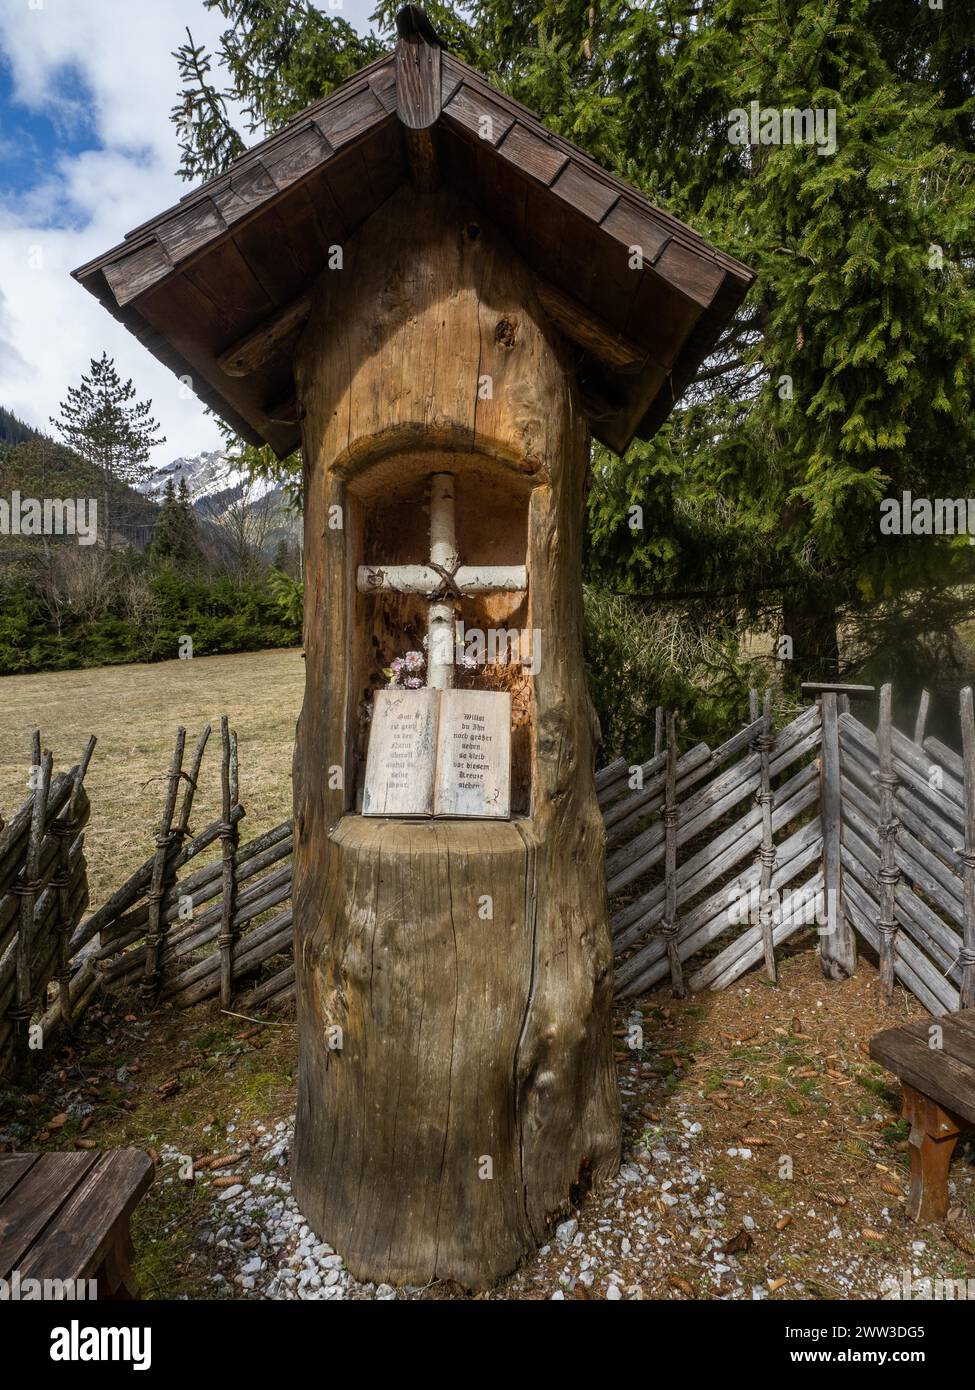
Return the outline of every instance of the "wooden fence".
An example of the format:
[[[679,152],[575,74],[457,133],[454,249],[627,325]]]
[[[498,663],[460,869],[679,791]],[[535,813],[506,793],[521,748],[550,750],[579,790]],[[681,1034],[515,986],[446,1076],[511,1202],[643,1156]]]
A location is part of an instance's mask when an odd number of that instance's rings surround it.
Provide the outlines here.
[[[713,750],[701,742],[678,756],[675,716],[666,715],[667,743],[641,770],[639,779],[619,761],[596,775],[607,831],[607,870],[618,995],[639,995],[668,976],[676,992],[723,988],[761,960],[770,979],[775,979],[775,948],[818,916],[822,897],[821,830],[817,813],[821,775],[815,756],[822,733],[819,706],[808,708],[779,731],[774,731],[768,700],[760,713],[755,692],[747,726]],[[642,789],[630,790],[633,780],[642,780]]]
[[[77,950],[77,927],[89,899],[83,832],[91,811],[83,782],[96,741],[92,736],[80,763],[67,772],[54,774],[52,753],[42,750],[40,731],[33,732],[30,771],[31,796],[5,825],[0,816],[0,1074],[21,1068],[32,1047],[31,1025],[46,1010],[40,1024],[70,1026],[89,1001],[72,972],[72,960]],[[54,1004],[47,1000],[49,984],[56,979],[58,988]]]
[[[854,931],[876,951],[888,998],[897,978],[935,1015],[975,1002],[975,727],[971,691],[961,692],[962,756],[925,734],[926,695],[911,738],[892,726],[890,686],[881,691],[878,728],[873,732],[850,713],[848,699],[831,688],[779,730],[753,691],[746,725],[715,749],[702,742],[680,751],[677,717],[657,710],[654,755],[638,768],[618,759],[596,773],[596,789],[607,832],[607,871],[617,995],[635,997],[667,978],[677,993],[724,988],[756,964],[774,981],[777,949],[797,933],[816,925],[826,974],[849,974],[855,960]],[[178,735],[152,855],[102,907],[82,921],[87,888],[81,831],[90,813],[83,780],[95,739],[77,768],[52,778],[50,757],[34,739],[39,778],[32,797],[0,832],[0,1072],[23,1043],[31,1020],[40,1013],[45,1036],[74,1021],[99,990],[138,990],[144,1003],[185,1007],[212,998],[239,1011],[292,1000],[295,989],[290,906],[293,838],[290,820],[241,845],[237,743],[225,717],[221,722],[221,816],[193,835],[188,825],[211,728],[204,729],[184,770],[185,730]],[[44,998],[57,976],[57,999]]]
[[[962,690],[960,704],[963,757],[925,733],[928,699],[923,695],[912,738],[892,726],[891,687],[881,690],[878,726],[874,733],[847,711],[839,715],[842,820],[841,845],[843,908],[856,930],[878,954],[882,981],[889,998],[897,978],[935,1015],[975,1004],[975,729],[971,689]]]
[[[167,1002],[180,1008],[218,996],[223,1008],[251,1007],[261,1002],[274,1002],[293,985],[290,906],[267,917],[291,897],[292,826],[290,820],[243,845],[239,841],[239,824],[245,813],[240,801],[237,739],[225,716],[221,722],[221,817],[187,840],[190,811],[210,730],[208,725],[199,738],[188,775],[182,771],[186,731],[179,729],[155,852],[83,927],[87,936],[100,938],[85,966],[110,990],[137,987],[145,1003]],[[239,986],[277,956],[283,958],[270,977],[242,993]],[[194,859],[219,844],[219,859],[185,872]],[[181,810],[176,814],[180,780],[187,780]]]

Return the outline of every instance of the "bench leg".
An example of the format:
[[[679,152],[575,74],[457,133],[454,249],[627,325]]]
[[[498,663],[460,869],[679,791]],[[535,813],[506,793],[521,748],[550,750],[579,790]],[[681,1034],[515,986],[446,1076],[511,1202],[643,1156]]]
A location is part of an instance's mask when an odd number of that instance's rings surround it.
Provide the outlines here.
[[[138,1299],[140,1295],[131,1267],[130,1261],[134,1253],[128,1222],[127,1220],[122,1228],[117,1231],[115,1239],[109,1248],[99,1274],[99,1299],[122,1300]]]
[[[961,1129],[954,1116],[921,1092],[903,1082],[903,1118],[909,1120],[911,1127],[908,1141],[911,1161],[911,1184],[907,1206],[910,1217],[921,1224],[944,1219],[948,1209],[947,1179],[950,1162]]]

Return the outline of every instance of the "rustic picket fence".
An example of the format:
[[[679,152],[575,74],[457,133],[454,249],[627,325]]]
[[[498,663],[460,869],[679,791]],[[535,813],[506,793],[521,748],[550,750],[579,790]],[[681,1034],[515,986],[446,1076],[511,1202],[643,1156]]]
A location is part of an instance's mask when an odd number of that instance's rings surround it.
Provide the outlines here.
[[[52,753],[42,749],[40,731],[33,732],[30,771],[31,796],[5,825],[0,816],[0,1074],[22,1067],[30,1048],[31,1023],[39,1013],[52,1029],[60,1023],[68,1029],[89,1001],[73,972],[72,961],[79,948],[77,928],[89,898],[83,834],[91,809],[83,783],[96,741],[92,736],[80,762],[68,772],[54,774]],[[47,998],[51,981],[57,980],[57,998],[52,1002]]]
[[[816,927],[824,957],[833,952],[840,967],[853,960],[851,928],[876,952],[888,999],[897,979],[934,1015],[975,1004],[975,720],[970,689],[961,695],[961,756],[925,733],[928,697],[922,699],[912,738],[892,726],[890,686],[883,687],[876,731],[850,713],[848,696],[823,686],[816,701],[778,729],[753,690],[745,726],[715,748],[701,741],[681,751],[677,715],[657,709],[653,757],[636,767],[619,758],[596,773],[596,790],[607,833],[607,871],[617,995],[636,997],[668,978],[675,993],[722,989],[758,964],[774,982],[779,949],[797,934]],[[78,766],[56,777],[35,733],[32,757],[39,773],[32,796],[0,831],[0,1074],[24,1051],[31,1020],[40,1020],[45,1038],[72,1025],[100,991],[137,991],[143,1004],[187,1007],[214,998],[236,1011],[291,1002],[295,993],[291,908],[293,825],[288,820],[242,845],[237,740],[226,719],[221,719],[220,816],[195,834],[190,831],[191,813],[211,730],[206,726],[185,769],[186,733],[179,729],[152,854],[100,909],[83,919],[88,896],[82,831],[91,810],[82,784],[95,739]]]

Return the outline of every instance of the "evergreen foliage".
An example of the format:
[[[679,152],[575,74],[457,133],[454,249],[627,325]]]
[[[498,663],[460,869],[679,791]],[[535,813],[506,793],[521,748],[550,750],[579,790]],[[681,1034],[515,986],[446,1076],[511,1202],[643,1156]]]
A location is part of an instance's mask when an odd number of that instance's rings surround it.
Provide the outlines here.
[[[14,445],[32,440],[40,437],[40,432],[29,426],[4,407],[0,406],[0,447],[7,445]]]
[[[60,403],[60,416],[51,420],[65,443],[99,471],[101,482],[102,514],[99,519],[99,534],[108,550],[113,547],[112,506],[113,488],[120,483],[133,483],[145,476],[148,457],[152,448],[166,442],[150,413],[152,401],[135,401],[136,391],[131,380],[121,381],[112,359],[103,351],[101,359],[91,359],[90,374],[83,374],[79,387],[69,387],[67,399]]]
[[[905,490],[923,498],[965,496],[975,467],[972,404],[975,369],[975,10],[956,3],[935,10],[911,0],[675,0],[644,6],[629,0],[475,0],[461,12],[434,0],[424,9],[449,46],[598,160],[757,271],[755,287],[664,429],[620,458],[594,447],[587,564],[590,593],[644,595],[726,651],[744,626],[767,633],[791,659],[766,661],[767,676],[797,686],[799,678],[912,671],[952,681],[965,654],[955,632],[972,615],[973,553],[965,537],[881,536],[878,503]],[[186,176],[217,172],[237,150],[230,113],[236,103],[247,111],[246,134],[270,132],[376,54],[376,45],[303,0],[204,0],[227,21],[218,56],[232,76],[229,89],[218,88],[200,50],[183,53],[183,103],[203,114],[182,148]],[[836,151],[823,153],[813,144],[732,144],[732,114],[754,103],[779,111],[817,110],[835,121]],[[685,669],[686,702],[716,700],[738,716],[748,665],[738,660],[736,677],[718,680],[706,661]],[[399,0],[380,0],[375,18],[389,47]],[[601,637],[612,648],[612,624]]]

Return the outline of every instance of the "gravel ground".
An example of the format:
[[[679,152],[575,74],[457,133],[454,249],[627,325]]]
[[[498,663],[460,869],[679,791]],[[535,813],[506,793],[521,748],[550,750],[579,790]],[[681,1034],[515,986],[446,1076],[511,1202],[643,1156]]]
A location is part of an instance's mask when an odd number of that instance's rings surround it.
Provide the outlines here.
[[[813,950],[804,948],[781,962],[780,983],[773,989],[755,973],[720,994],[674,1001],[666,988],[616,1012],[614,1030],[623,1121],[622,1163],[616,1179],[560,1215],[548,1241],[495,1289],[474,1295],[449,1282],[397,1290],[354,1280],[338,1252],[312,1234],[291,1196],[288,1165],[295,1097],[295,1032],[288,1020],[247,1025],[212,1011],[165,1011],[147,1017],[93,1010],[80,1037],[28,1092],[0,1094],[0,1148],[133,1147],[147,1148],[157,1162],[156,1179],[133,1218],[138,1277],[146,1297],[269,1299],[656,1299],[707,1300],[875,1299],[900,1293],[924,1297],[925,1281],[963,1280],[975,1298],[975,1168],[970,1147],[961,1143],[951,1170],[949,1220],[921,1229],[906,1218],[908,1153],[896,1082],[866,1056],[867,1040],[881,1028],[919,1014],[917,1003],[899,990],[893,1009],[883,1003],[874,969],[864,960],[852,981],[825,983]]]

